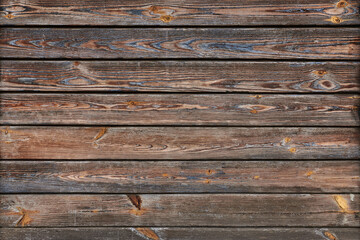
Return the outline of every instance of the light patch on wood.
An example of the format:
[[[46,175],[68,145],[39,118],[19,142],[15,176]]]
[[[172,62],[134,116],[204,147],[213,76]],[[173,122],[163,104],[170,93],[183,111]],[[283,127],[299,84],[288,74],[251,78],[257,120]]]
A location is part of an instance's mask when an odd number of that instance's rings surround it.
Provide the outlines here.
[[[210,184],[212,182],[209,180],[205,180],[204,183],[206,184]]]
[[[255,176],[252,178],[256,180],[260,179],[260,176]]]
[[[347,97],[350,99],[360,99],[360,96],[350,96],[352,97]]]
[[[14,12],[22,12],[26,10],[26,8],[21,6],[19,6],[13,5],[15,6],[6,7],[5,11]]]
[[[159,240],[160,238],[158,236],[152,229],[148,228],[136,228],[136,232],[137,231],[148,238],[148,239],[155,240]]]
[[[347,201],[343,196],[339,195],[334,195],[333,197],[336,202],[338,206],[341,210],[341,212],[347,213],[351,214],[355,212],[351,210],[350,211]]]
[[[350,194],[350,199],[353,203],[355,195],[354,194]]]

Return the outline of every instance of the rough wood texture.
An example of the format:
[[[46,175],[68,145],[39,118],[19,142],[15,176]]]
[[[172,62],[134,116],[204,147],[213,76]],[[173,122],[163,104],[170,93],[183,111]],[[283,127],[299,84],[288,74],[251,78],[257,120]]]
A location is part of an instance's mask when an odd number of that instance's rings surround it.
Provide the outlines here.
[[[348,226],[359,227],[359,194],[340,195],[308,194],[224,194],[179,194],[143,195],[136,196],[142,201],[136,207],[130,199],[131,196],[123,195],[95,194],[97,195],[2,195],[0,206],[0,225],[5,227],[24,226],[49,227],[104,226],[216,226],[318,226],[325,227]]]
[[[277,240],[281,239],[304,240],[318,240],[322,239],[329,240],[341,239],[346,240],[359,240],[360,228],[180,228],[176,227],[168,228],[141,227],[127,228],[99,228],[53,228],[49,229],[29,228],[24,229],[4,228],[0,229],[0,233],[6,240],[33,240],[62,240],[66,239],[79,240],[117,240],[121,239],[144,240],[197,240],[215,240],[224,239],[228,240],[251,239],[256,239]]]
[[[130,58],[222,58],[227,59],[231,58],[254,59],[332,59],[337,60],[341,59],[356,60],[360,59],[360,28],[265,28],[260,30],[256,28],[180,28],[173,29],[167,28],[141,28],[137,29],[131,28],[102,28],[71,29],[57,28],[2,28],[0,38],[0,57],[19,58],[104,58],[112,59]]]
[[[272,192],[276,193],[287,192],[301,193],[344,192],[359,192],[360,180],[359,176],[360,166],[359,161],[223,161],[163,161],[148,161],[144,162],[132,161],[111,162],[99,161],[90,162],[28,161],[1,161],[0,166],[0,193],[47,193],[158,193],[162,192],[173,193],[213,193]]]
[[[2,159],[354,159],[360,157],[360,133],[358,128],[249,128],[233,127],[229,128],[219,127],[86,127],[55,127],[27,126],[11,127],[1,126],[0,150]]]
[[[27,25],[31,24],[40,25],[124,25],[216,25],[316,25],[346,25],[359,24],[359,2],[355,0],[282,0],[245,0],[240,1],[230,0],[225,1],[207,0],[186,0],[182,1],[172,0],[124,0],[120,1],[112,0],[101,1],[95,0],[59,1],[49,0],[2,0],[1,5],[1,15],[0,24],[5,25],[13,24],[18,25]]]
[[[150,94],[145,95],[133,94],[112,95],[106,94],[1,94],[0,98],[0,124],[61,124],[108,125],[224,125],[261,126],[359,126],[359,104],[360,95],[267,95],[241,95],[237,94],[217,95],[209,94],[205,95],[183,94],[168,95]]]
[[[125,92],[130,91],[189,92],[262,92],[285,93],[313,93],[348,92],[356,93],[360,91],[360,71],[359,62],[243,62],[201,61],[17,61],[0,61],[1,71],[0,90],[9,91],[102,91]]]

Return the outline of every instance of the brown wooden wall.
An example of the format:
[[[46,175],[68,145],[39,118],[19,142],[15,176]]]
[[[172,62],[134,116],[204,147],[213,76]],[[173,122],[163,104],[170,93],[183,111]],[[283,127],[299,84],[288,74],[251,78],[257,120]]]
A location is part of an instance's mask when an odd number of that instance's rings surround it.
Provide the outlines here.
[[[0,5],[0,92],[0,240],[89,240],[145,239],[149,240],[202,239],[206,240],[229,239],[360,240],[360,229],[360,79],[360,2],[356,0],[221,0],[101,0],[1,0]]]

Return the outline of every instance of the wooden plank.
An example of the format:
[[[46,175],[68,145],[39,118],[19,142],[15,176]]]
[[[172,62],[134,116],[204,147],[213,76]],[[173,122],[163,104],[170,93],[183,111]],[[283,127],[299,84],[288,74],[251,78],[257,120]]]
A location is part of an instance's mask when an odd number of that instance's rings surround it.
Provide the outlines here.
[[[205,58],[278,59],[311,59],[358,60],[360,55],[360,28],[265,28],[260,31],[256,28],[178,28],[174,29],[166,28],[88,28],[84,29],[66,28],[2,28],[0,38],[0,57],[17,58],[102,58],[113,59],[126,58],[130,59],[139,58]]]
[[[260,192],[277,193],[285,192],[294,193],[355,192],[359,192],[360,180],[359,176],[360,166],[359,161],[214,161],[127,161],[116,162],[110,161],[78,162],[30,161],[1,161],[0,166],[0,192],[5,193],[126,193],[157,193],[161,192],[172,193],[227,193]]]
[[[185,0],[180,2],[175,0],[124,0],[120,1],[112,0],[101,1],[97,0],[79,0],[72,2],[67,1],[39,0],[16,1],[8,0],[3,0],[0,6],[2,6],[0,24],[5,25],[108,25],[123,25],[127,26],[146,25],[214,25],[218,26],[231,25],[345,25],[359,24],[359,2],[355,0],[309,0],[274,0],[270,2],[266,0],[221,1],[211,0],[204,1],[200,0]]]
[[[356,93],[360,92],[360,83],[357,78],[360,71],[359,62],[269,62],[203,61],[18,61],[0,61],[1,70],[0,90],[5,91],[109,91],[117,92],[138,91],[144,92],[148,91],[169,92],[241,92],[306,93],[352,92]]]
[[[288,239],[296,240],[311,239],[323,239],[328,240],[335,239],[358,240],[360,233],[360,229],[356,228],[192,228],[180,228],[176,227],[166,228],[147,227],[123,228],[118,228],[108,227],[106,228],[99,227],[95,228],[16,228],[0,228],[0,233],[5,239],[10,240],[37,239],[35,240],[62,240],[67,239],[86,240],[90,239],[95,240],[117,240],[121,239],[144,240],[144,239],[157,240],[163,239],[170,240],[176,240],[180,239],[187,240],[212,240],[225,239],[229,240],[248,239],[265,239],[269,240]]]
[[[283,128],[279,127],[275,128],[216,127],[88,127],[20,126],[16,127],[1,126],[0,150],[2,159],[182,159],[186,160],[193,159],[355,159],[360,157],[360,133],[358,128]]]
[[[149,94],[145,95],[133,94],[110,95],[106,94],[4,94],[0,96],[0,124],[69,124],[102,125],[215,125],[270,126],[360,126],[358,110],[360,95],[247,95],[232,94],[222,95],[206,94],[208,95],[180,94],[171,95],[167,94]]]
[[[233,194],[179,194],[141,195],[111,195],[107,194],[83,195],[52,195],[42,194],[40,195],[1,195],[0,212],[0,225],[4,227],[26,226],[43,227],[109,226],[193,226],[275,226],[314,226],[329,227],[346,226],[359,227],[359,194],[353,194],[342,195],[314,194]]]

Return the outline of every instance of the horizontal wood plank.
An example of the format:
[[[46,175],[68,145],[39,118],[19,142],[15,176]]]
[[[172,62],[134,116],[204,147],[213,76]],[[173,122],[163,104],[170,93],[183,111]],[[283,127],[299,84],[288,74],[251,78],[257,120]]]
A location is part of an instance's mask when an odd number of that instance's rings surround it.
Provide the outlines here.
[[[359,128],[279,128],[212,127],[88,127],[12,126],[1,126],[0,150],[2,159],[182,159],[186,160],[191,159],[355,159],[360,157],[360,133]]]
[[[360,28],[265,28],[260,31],[256,28],[181,28],[174,29],[166,28],[141,28],[137,29],[131,28],[88,28],[84,29],[66,28],[2,28],[0,38],[0,57],[15,58],[101,58],[114,59],[125,58],[129,59],[140,58],[189,58],[260,59],[313,59],[356,60],[360,59]]]
[[[359,77],[360,67],[359,62],[276,62],[196,61],[22,61],[15,60],[11,61],[0,61],[1,71],[0,90],[5,91],[99,91],[125,92],[129,91],[138,92],[156,91],[161,92],[258,92],[281,93],[303,93],[360,92],[360,84]]]
[[[338,195],[308,194],[225,194],[195,194],[127,195],[51,195],[43,194],[41,195],[2,195],[0,206],[0,226],[7,227],[23,226],[50,227],[103,226],[228,226],[317,226],[327,227],[346,226],[359,227],[359,194]]]
[[[359,24],[359,2],[355,0],[286,0],[274,0],[270,2],[266,0],[221,1],[211,0],[204,1],[200,0],[185,0],[180,2],[175,0],[124,0],[120,1],[112,0],[101,1],[97,0],[79,0],[71,2],[67,1],[39,0],[16,1],[4,0],[1,3],[1,15],[0,24],[5,25],[108,25],[134,25],[208,25],[222,26],[227,25],[348,25]]]
[[[214,125],[269,126],[360,126],[359,117],[360,95],[268,95],[246,95],[242,94],[212,95],[177,94],[173,95],[165,94],[161,95],[157,94],[124,94],[118,95],[97,94],[0,94],[0,124],[67,124],[104,125]]]
[[[229,240],[248,239],[265,239],[269,240],[288,239],[296,240],[335,239],[358,240],[360,233],[360,229],[356,228],[208,228],[181,228],[177,227],[163,228],[151,227],[118,228],[108,227],[106,228],[99,227],[95,228],[47,228],[43,229],[39,228],[0,228],[0,233],[6,240],[22,240],[26,239],[47,240],[62,240],[67,239],[86,240],[90,239],[95,240],[116,240],[123,239],[142,240],[146,239],[151,240],[177,240],[181,239],[186,240],[212,240],[225,239]]]
[[[214,193],[271,192],[275,193],[288,192],[300,193],[347,192],[359,192],[360,180],[359,176],[360,168],[360,162],[356,161],[216,161],[133,161],[109,162],[105,161],[83,162],[26,161],[1,161],[0,166],[0,192],[5,193],[126,193]]]

